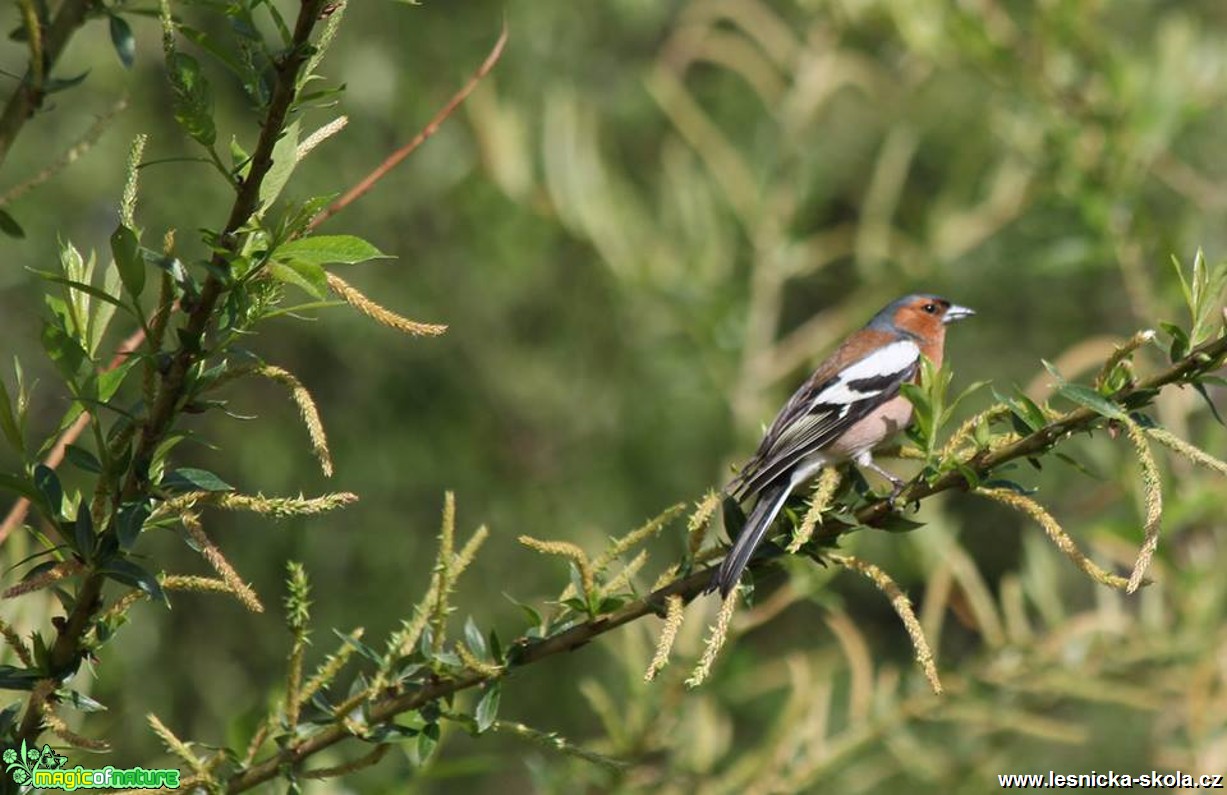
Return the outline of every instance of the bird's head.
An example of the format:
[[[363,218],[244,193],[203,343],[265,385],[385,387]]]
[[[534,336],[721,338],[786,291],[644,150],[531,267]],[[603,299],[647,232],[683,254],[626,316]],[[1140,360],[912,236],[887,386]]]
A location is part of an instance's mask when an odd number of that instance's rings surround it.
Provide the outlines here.
[[[944,336],[944,326],[976,314],[973,310],[953,303],[948,300],[932,294],[912,294],[896,300],[880,311],[870,322],[869,326],[904,332],[921,340],[935,340]]]

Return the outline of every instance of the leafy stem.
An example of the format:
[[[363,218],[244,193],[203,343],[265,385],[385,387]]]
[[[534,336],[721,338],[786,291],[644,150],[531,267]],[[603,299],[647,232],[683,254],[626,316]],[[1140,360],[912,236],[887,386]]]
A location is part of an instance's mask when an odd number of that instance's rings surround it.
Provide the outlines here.
[[[47,75],[58,60],[72,35],[86,20],[94,0],[65,0],[60,7],[49,25],[44,29],[36,23],[33,30],[29,31],[31,56],[26,75],[6,104],[0,118],[0,165],[4,161],[13,143],[25,124],[41,106],[46,94]]]
[[[300,85],[300,74],[311,53],[310,36],[326,4],[325,0],[303,0],[289,47],[276,65],[276,80],[247,176],[241,182],[221,238],[221,245],[211,259],[210,274],[188,312],[184,328],[179,332],[180,345],[163,376],[151,412],[142,425],[133,461],[121,492],[125,501],[149,494],[148,469],[155,450],[165,440],[181,408],[189,371],[207,356],[202,342],[218,303],[228,286],[220,275],[228,272],[228,258],[238,253],[240,233],[259,208],[261,185],[272,165],[274,147],[282,133]],[[87,569],[70,611],[60,628],[47,660],[47,672],[52,679],[62,681],[75,672],[87,650],[83,643],[101,603],[101,593],[106,577],[95,564]],[[42,713],[31,697],[16,737],[33,743],[44,726]],[[70,1],[62,7],[56,24],[74,2]],[[0,157],[3,153],[3,125],[0,121]],[[49,32],[46,45],[49,50],[54,45]]]

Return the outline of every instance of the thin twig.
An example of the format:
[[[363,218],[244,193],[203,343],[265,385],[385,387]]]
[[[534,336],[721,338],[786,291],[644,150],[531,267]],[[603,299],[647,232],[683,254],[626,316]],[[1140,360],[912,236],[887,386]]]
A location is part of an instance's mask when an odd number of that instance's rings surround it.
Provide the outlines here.
[[[83,412],[62,434],[42,462],[48,467],[54,470],[63,459],[67,447],[75,442],[91,421],[90,412]],[[4,542],[10,533],[24,521],[29,509],[29,500],[23,497],[16,501],[0,526],[0,545]],[[122,365],[133,352],[144,342],[145,334],[144,329],[139,329],[123,341],[119,346],[116,353],[103,372],[109,372]]]
[[[424,128],[408,143],[391,154],[377,167],[313,218],[307,227],[307,231],[313,230],[368,192],[397,165],[420,147],[427,140],[435,134],[444,121],[448,119],[470,95],[500,60],[508,37],[507,27],[504,21],[500,35],[484,61],[467,83],[441,108]]]
[[[117,116],[129,106],[127,97],[121,99],[105,112],[96,118],[84,134],[57,159],[43,168],[36,174],[7,190],[0,198],[0,207],[9,204],[53,178],[91,149],[98,141]]]
[[[46,76],[55,65],[73,34],[85,22],[88,10],[93,4],[93,0],[64,0],[41,39],[41,53],[32,54],[32,62],[25,76],[6,104],[0,118],[0,165],[4,162],[16,138],[26,123],[40,107],[45,97],[44,85]]]

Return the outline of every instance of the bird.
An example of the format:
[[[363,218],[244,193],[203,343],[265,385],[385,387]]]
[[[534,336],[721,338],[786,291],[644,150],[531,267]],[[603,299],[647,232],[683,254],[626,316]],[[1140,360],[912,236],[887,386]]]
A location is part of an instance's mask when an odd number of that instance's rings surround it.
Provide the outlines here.
[[[933,294],[915,293],[899,298],[878,311],[866,325],[848,336],[793,394],[766,431],[756,452],[722,492],[743,505],[755,500],[741,532],[705,591],[719,590],[723,598],[731,592],[792,491],[815,476],[823,467],[849,461],[861,468],[875,472],[892,484],[891,500],[899,495],[905,482],[874,463],[872,450],[911,423],[912,405],[900,392],[903,384],[919,380],[921,357],[927,357],[935,367],[941,367],[947,324],[975,315],[975,311]]]

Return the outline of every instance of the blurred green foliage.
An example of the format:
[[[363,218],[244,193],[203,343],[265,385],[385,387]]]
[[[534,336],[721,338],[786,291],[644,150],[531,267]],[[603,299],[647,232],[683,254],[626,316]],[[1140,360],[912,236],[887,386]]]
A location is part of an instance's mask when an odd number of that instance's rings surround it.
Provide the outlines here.
[[[679,500],[695,500],[753,446],[762,423],[829,345],[891,298],[918,288],[943,293],[980,313],[948,343],[957,385],[983,379],[1043,395],[1050,381],[1038,359],[1052,359],[1067,377],[1089,376],[1121,339],[1161,321],[1187,321],[1168,257],[1225,251],[1227,10],[1220,2],[972,2],[625,0],[595,4],[423,0],[419,6],[369,0],[354,6],[323,70],[347,90],[315,123],[346,113],[350,126],[303,164],[289,190],[295,198],[341,191],[412,136],[482,61],[505,15],[511,38],[505,58],[456,118],[338,222],[398,258],[346,273],[365,292],[414,318],[450,325],[442,339],[409,341],[342,310],[310,323],[273,322],[250,347],[299,376],[315,397],[331,440],[337,487],[360,493],[362,502],[335,516],[274,526],[238,513],[210,523],[238,571],[273,605],[288,558],[302,560],[314,583],[314,624],[384,637],[427,587],[442,491],[455,489],[463,534],[484,523],[493,531],[455,606],[514,635],[522,620],[503,592],[538,601],[555,596],[559,564],[518,547],[519,534],[568,539],[592,549]],[[657,629],[644,621],[577,653],[517,672],[502,696],[501,715],[633,763],[618,774],[503,733],[479,741],[446,734],[441,758],[420,772],[401,753],[349,782],[356,791],[784,791],[824,784],[847,791],[983,792],[998,771],[1227,769],[1227,675],[1211,662],[1227,650],[1223,486],[1176,457],[1163,464],[1169,496],[1153,585],[1128,598],[1089,583],[1020,515],[962,493],[927,502],[915,534],[856,533],[845,545],[891,572],[919,606],[954,705],[924,695],[907,640],[887,602],[867,584],[795,562],[781,590],[768,578],[704,690],[683,692],[684,663],[651,686],[640,683]],[[170,116],[156,21],[128,13],[136,44],[133,69],[124,69],[105,21],[88,23],[74,38],[59,71],[89,76],[32,120],[0,172],[2,191],[45,168],[125,93],[132,99],[95,145],[52,181],[5,207],[24,228],[24,239],[5,239],[0,299],[5,345],[44,384],[55,383],[38,352],[42,285],[21,268],[51,268],[60,237],[105,251],[132,135],[148,133],[147,160],[182,157],[193,150]],[[113,765],[148,764],[163,752],[142,717],[153,710],[182,737],[220,743],[244,736],[278,688],[290,638],[280,622],[241,612],[232,601],[186,595],[170,611],[145,603],[116,653],[98,662],[99,699],[112,706],[92,722],[115,746]],[[1127,570],[1140,539],[1144,500],[1127,443],[1100,436],[1075,444],[1095,481],[1056,461],[1015,472],[1096,560]],[[271,495],[325,488],[291,405],[271,382],[236,393],[233,409],[258,421],[204,419],[216,449],[194,448],[189,462]],[[229,200],[205,164],[173,161],[143,169],[142,223],[153,230],[216,225]],[[1194,392],[1162,396],[1155,419],[1222,458],[1227,436]],[[250,132],[251,116],[239,85],[214,72],[218,141]],[[171,536],[150,540],[149,555],[189,570],[198,559]],[[40,387],[30,421],[50,433],[65,399]],[[705,618],[689,617],[678,650],[695,659]],[[686,541],[675,531],[657,542],[661,560],[677,558]],[[10,624],[39,619],[34,607],[4,605]],[[3,547],[7,566],[30,551],[16,535]],[[25,50],[10,42],[5,59],[20,64]],[[1166,361],[1147,348],[1140,366]]]

